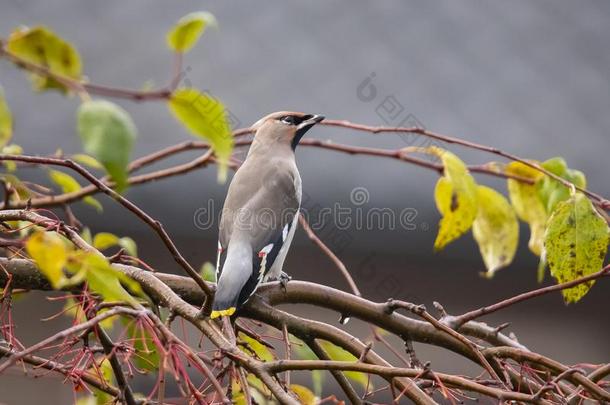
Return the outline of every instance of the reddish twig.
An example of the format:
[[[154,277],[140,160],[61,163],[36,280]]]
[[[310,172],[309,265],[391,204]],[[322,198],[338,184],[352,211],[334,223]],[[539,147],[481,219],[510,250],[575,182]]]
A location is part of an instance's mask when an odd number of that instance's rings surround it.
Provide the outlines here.
[[[302,213],[299,216],[299,221],[310,240],[312,240],[320,249],[324,253],[328,256],[338,269],[346,280],[352,291],[356,296],[362,296],[357,286],[343,262],[335,255],[333,251],[324,244],[318,237],[309,225]]]
[[[89,329],[105,319],[119,315],[129,315],[135,317],[143,315],[142,311],[132,309],[123,307],[115,307],[94,317],[87,321],[61,331],[21,351],[13,353],[4,363],[0,365],[0,373],[1,373],[14,364],[26,356],[46,347],[54,342]]]
[[[20,155],[0,155],[0,161],[5,160],[20,161],[24,162],[65,167],[74,170],[104,193],[113,198],[152,228],[162,241],[171,253],[174,259],[200,287],[206,294],[209,298],[213,297],[213,291],[182,255],[170,237],[165,230],[161,222],[153,218],[139,207],[118,193],[100,180],[73,160],[47,157],[40,157]],[[210,306],[211,299],[209,299],[206,304]]]
[[[412,133],[421,135],[444,142],[458,145],[477,150],[486,152],[500,156],[513,161],[519,162],[532,168],[554,179],[569,188],[573,187],[578,190],[584,193],[597,202],[598,206],[603,209],[610,210],[610,201],[599,195],[578,186],[545,169],[535,162],[521,158],[511,153],[505,152],[498,148],[484,145],[468,141],[458,138],[433,132],[419,127],[398,127],[372,126],[354,123],[344,120],[324,120],[321,125],[349,128],[350,129],[372,133],[381,133],[385,132],[402,133]]]
[[[531,291],[506,299],[495,304],[480,308],[455,317],[450,317],[449,323],[457,328],[466,323],[485,315],[495,312],[499,310],[527,300],[541,296],[555,291],[559,291],[573,287],[586,282],[610,275],[610,265],[606,265],[601,271],[567,282],[541,288]]]

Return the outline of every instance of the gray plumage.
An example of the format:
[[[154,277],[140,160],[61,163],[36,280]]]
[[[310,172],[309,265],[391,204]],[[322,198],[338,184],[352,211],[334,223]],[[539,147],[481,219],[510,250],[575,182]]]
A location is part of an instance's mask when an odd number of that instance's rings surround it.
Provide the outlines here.
[[[308,129],[323,119],[323,117],[291,112],[278,112],[266,116],[253,126],[257,132],[245,161],[236,173],[229,187],[220,222],[217,267],[217,288],[211,317],[232,315],[251,296],[262,281],[277,279],[282,272],[282,267],[293,238],[296,228],[301,200],[301,179],[296,164],[294,151],[300,139]]]

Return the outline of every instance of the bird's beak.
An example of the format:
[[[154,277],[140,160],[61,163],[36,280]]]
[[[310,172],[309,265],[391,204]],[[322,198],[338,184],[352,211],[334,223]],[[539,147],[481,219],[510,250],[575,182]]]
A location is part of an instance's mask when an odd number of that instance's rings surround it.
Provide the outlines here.
[[[300,140],[311,127],[325,119],[325,117],[321,115],[312,115],[309,116],[297,126],[295,137],[292,142],[293,150],[297,146]]]
[[[309,128],[325,119],[325,117],[321,115],[312,115],[307,118],[307,119],[303,121],[298,125],[297,130],[299,130],[303,128],[305,128],[309,129]]]

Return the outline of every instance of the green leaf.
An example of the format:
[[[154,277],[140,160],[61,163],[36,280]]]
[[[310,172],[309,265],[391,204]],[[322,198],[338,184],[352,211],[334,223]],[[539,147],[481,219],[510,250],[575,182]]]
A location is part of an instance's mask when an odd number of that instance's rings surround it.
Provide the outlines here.
[[[101,100],[102,101],[88,101],[83,103],[78,110],[78,129],[85,151],[97,159],[103,166],[116,184],[116,189],[120,192],[127,187],[127,168],[131,152],[137,133],[136,127],[128,113],[119,106],[110,102]]]
[[[548,216],[544,205],[539,195],[537,184],[529,184],[508,178],[507,185],[511,202],[518,217],[529,225],[530,229],[530,238],[528,244],[529,249],[538,256],[542,254],[544,234],[546,223]],[[541,172],[520,162],[512,162],[506,166],[506,173],[530,179],[535,182],[544,176]]]
[[[100,170],[104,168],[102,164],[93,157],[86,154],[74,154],[71,158],[75,161],[81,164],[89,167],[95,169],[100,169]]]
[[[124,249],[130,256],[137,257],[137,245],[135,241],[131,238],[129,237],[123,237],[121,238],[120,238],[118,243],[120,247]]]
[[[63,193],[69,193],[77,191],[81,189],[80,184],[71,176],[65,173],[55,170],[49,170],[49,176],[52,182],[59,186]]]
[[[184,88],[176,91],[168,102],[168,106],[170,110],[179,122],[187,128],[193,134],[210,142],[212,148],[218,160],[219,166],[218,179],[223,183],[226,179],[228,163],[233,147],[233,138],[229,123],[226,114],[224,105],[219,101],[207,94],[191,88]]]
[[[442,216],[439,226],[439,231],[434,246],[435,251],[441,250],[448,244],[458,238],[470,229],[477,214],[477,195],[476,182],[469,172],[466,166],[457,156],[450,152],[437,147],[430,147],[425,149],[426,152],[437,156],[442,160],[444,167],[444,176],[438,180],[435,190],[435,201],[438,209]]]
[[[305,360],[318,360],[318,358],[309,347],[309,346],[299,339],[291,335],[290,334],[290,338],[292,345],[293,351],[295,355],[298,359]],[[324,375],[324,370],[311,370],[312,385],[315,393],[318,397],[322,394]]]
[[[83,198],[83,202],[88,205],[92,206],[98,213],[102,213],[103,211],[103,207],[101,203],[98,200],[91,196],[87,196]]]
[[[38,267],[48,280],[54,289],[58,289],[64,286],[68,280],[62,270],[67,263],[68,257],[68,252],[63,239],[56,232],[36,232],[28,239],[25,246],[28,254],[36,263]]]
[[[177,52],[184,53],[189,51],[197,42],[207,26],[212,26],[216,27],[217,23],[215,18],[210,12],[192,12],[181,18],[173,28],[168,33],[166,39],[168,47]]]
[[[96,234],[93,240],[93,245],[96,249],[100,250],[104,250],[115,246],[119,246],[125,250],[128,254],[132,256],[137,257],[137,246],[135,242],[132,238],[126,237],[119,238],[119,237],[111,233],[105,232],[101,232]]]
[[[274,361],[275,357],[268,347],[264,345],[258,341],[245,334],[241,332],[238,335],[238,339],[241,343],[240,342],[240,347],[244,353],[255,356],[262,361],[267,362]]]
[[[132,342],[135,352],[132,358],[136,366],[140,369],[149,372],[155,371],[158,369],[160,362],[160,355],[154,340],[150,334],[149,331],[142,327],[136,327],[136,322],[129,321],[129,325],[127,331],[128,340]]]
[[[0,178],[7,186],[13,188],[17,193],[17,197],[13,192],[10,195],[11,202],[15,200],[20,201],[26,200],[32,196],[31,190],[17,177],[15,175],[6,173],[0,174]]]
[[[548,214],[552,213],[559,202],[567,200],[570,196],[570,189],[558,181],[547,176],[543,176],[538,183],[539,194],[542,201]],[[555,157],[540,164],[542,167],[556,175],[582,188],[586,188],[586,178],[584,174],[577,170],[569,169],[564,159],[559,157]]]
[[[54,170],[49,170],[49,176],[52,182],[59,186],[63,193],[70,193],[79,191],[82,187],[73,177],[63,172],[58,171]],[[100,213],[104,210],[100,202],[91,196],[86,196],[83,198],[83,202],[93,207]]]
[[[571,281],[601,270],[608,247],[610,232],[606,222],[598,213],[589,199],[583,193],[577,192],[566,201],[559,202],[555,210],[549,219],[544,242],[547,260],[553,277],[560,283]],[[562,291],[566,303],[577,302],[586,294],[594,283],[593,280]]]
[[[97,368],[93,367],[89,370],[92,374],[100,378],[108,384],[113,385],[115,380],[114,375],[110,361],[106,358],[104,358]],[[105,392],[95,388],[93,390],[96,400],[95,404],[100,405],[107,405],[113,402],[113,397],[109,394]],[[88,402],[87,405],[91,405]]]
[[[473,235],[477,242],[487,270],[486,277],[493,277],[496,271],[507,266],[512,262],[518,246],[519,227],[516,215],[512,207],[503,195],[488,187],[479,185],[477,189],[478,199],[478,210],[476,218],[473,224]]]
[[[269,399],[272,398],[272,394],[268,387],[259,379],[253,374],[247,374],[247,382],[250,388],[250,393],[253,400],[257,403],[261,405],[274,405],[275,403]]]
[[[199,272],[202,278],[206,281],[215,283],[216,281],[216,270],[214,265],[210,262],[205,262],[201,267],[200,272]]]
[[[79,274],[75,275],[74,278],[86,280],[89,287],[92,291],[100,295],[104,301],[121,301],[133,304],[137,303],[134,297],[124,288],[122,284],[126,285],[130,290],[137,294],[142,294],[141,288],[138,283],[125,275],[113,269],[105,258],[95,253],[86,253],[81,257]]]
[[[91,245],[93,242],[92,235],[90,229],[87,227],[85,227],[80,233],[81,238],[86,242]]]
[[[568,168],[566,161],[561,157],[556,157],[548,159],[540,165],[547,170],[559,176],[563,176],[566,172]]]
[[[321,345],[331,359],[337,361],[357,362],[358,360],[355,356],[341,348],[327,341],[322,341]],[[359,372],[349,371],[345,371],[344,373],[346,377],[361,385],[364,389],[371,388],[372,384],[370,383],[369,378],[365,373]]]
[[[12,119],[12,115],[7,103],[4,97],[4,93],[2,87],[0,87],[0,148],[3,148],[10,140],[12,136],[13,126]]]
[[[65,41],[47,28],[42,26],[31,28],[21,28],[12,33],[7,43],[6,47],[9,52],[28,62],[47,68],[51,73],[71,79],[80,80],[82,73],[82,64],[80,56],[75,48],[69,43]],[[66,92],[67,88],[56,80],[43,75],[31,74],[30,75],[35,90],[56,89]]]

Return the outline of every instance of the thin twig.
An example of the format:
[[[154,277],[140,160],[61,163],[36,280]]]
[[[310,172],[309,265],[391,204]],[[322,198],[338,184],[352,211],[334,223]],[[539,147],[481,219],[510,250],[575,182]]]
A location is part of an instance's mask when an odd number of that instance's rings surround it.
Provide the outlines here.
[[[121,399],[124,400],[127,405],[136,405],[136,401],[132,389],[127,381],[114,346],[114,344],[104,329],[97,324],[94,328],[95,333],[98,337],[99,341],[103,348],[105,353],[108,358],[114,374],[118,386],[121,392]]]
[[[343,373],[337,370],[329,370],[351,403],[356,405],[363,404],[363,402]],[[310,340],[305,342],[310,348],[314,353],[322,362],[331,360],[328,354],[324,349],[314,338]],[[285,362],[290,360],[284,360]]]
[[[310,240],[312,240],[331,260],[339,270],[349,285],[353,293],[357,296],[362,296],[357,286],[346,267],[344,264],[328,246],[322,242],[312,229],[305,218],[301,212],[299,215],[299,222],[303,228]]]
[[[413,378],[430,379],[435,379],[432,376],[425,374],[419,369],[415,369],[392,367],[379,366],[357,362],[333,361],[299,360],[293,360],[287,361],[284,360],[266,363],[265,368],[274,373],[282,372],[288,370],[326,370],[355,371],[378,375],[384,377],[395,377],[404,376]],[[480,393],[495,398],[506,400],[522,401],[527,403],[546,404],[549,402],[535,398],[531,395],[495,388],[485,385],[480,384],[469,379],[457,376],[435,372],[434,374],[445,384],[470,391]]]
[[[604,266],[604,268],[597,272],[571,281],[541,288],[524,293],[518,295],[504,300],[492,305],[486,306],[451,318],[451,324],[458,328],[462,325],[477,318],[530,299],[538,297],[555,291],[559,291],[573,287],[589,281],[610,275],[610,265]]]
[[[143,315],[142,311],[132,309],[123,307],[115,307],[94,317],[87,321],[63,330],[21,351],[13,353],[5,362],[0,365],[0,373],[1,373],[23,358],[47,346],[56,341],[84,331],[89,329],[105,319],[119,315],[129,315],[135,317]]]
[[[390,299],[386,304],[388,313],[391,313],[398,308],[406,309],[415,314],[421,317],[431,324],[437,329],[446,333],[461,342],[469,348],[479,361],[480,363],[491,376],[493,378],[506,388],[507,388],[505,382],[501,379],[488,361],[476,345],[464,336],[439,321],[427,312],[423,305],[414,305],[414,304],[402,301]]]
[[[210,298],[213,296],[213,291],[182,255],[171,238],[165,230],[161,222],[153,218],[148,214],[132,202],[121,195],[98,179],[96,177],[73,160],[47,157],[42,157],[19,155],[0,155],[0,160],[8,160],[49,165],[65,167],[73,170],[78,173],[94,185],[103,192],[113,198],[152,228],[159,237],[170,252],[175,260],[199,286],[206,294]],[[208,299],[206,306],[210,306],[211,299]]]
[[[519,157],[510,153],[502,151],[501,149],[480,144],[454,137],[437,133],[418,127],[398,127],[372,126],[354,123],[344,120],[327,120],[321,121],[321,125],[341,127],[372,133],[381,133],[385,132],[402,133],[412,133],[421,135],[444,142],[463,146],[468,148],[486,152],[497,155],[516,162],[519,162],[536,170],[548,176],[569,188],[573,187],[578,190],[584,193],[594,200],[600,208],[610,210],[610,201],[599,195],[578,186],[545,169],[537,163]]]

